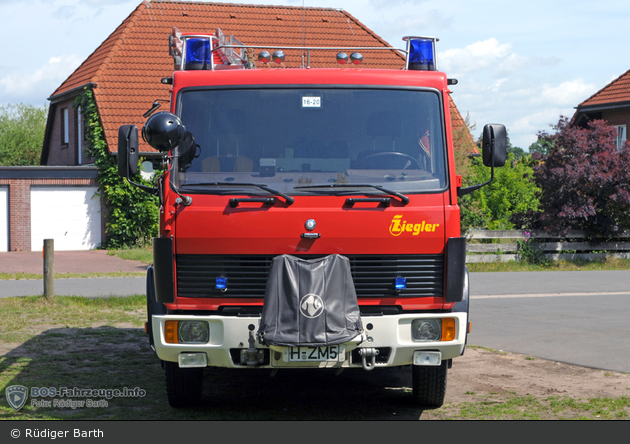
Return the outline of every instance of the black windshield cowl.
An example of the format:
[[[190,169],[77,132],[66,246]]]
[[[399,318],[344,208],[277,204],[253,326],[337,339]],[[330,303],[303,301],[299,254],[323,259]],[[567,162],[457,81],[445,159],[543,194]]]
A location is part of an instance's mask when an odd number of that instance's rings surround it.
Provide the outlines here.
[[[290,205],[294,203],[294,198],[283,193],[268,187],[266,184],[243,183],[227,182],[203,182],[201,183],[196,183],[192,184],[182,187],[182,189],[186,189],[187,187],[210,186],[228,186],[236,188],[241,187],[254,187],[265,191],[271,194],[279,196],[285,199],[286,204]]]
[[[409,203],[409,198],[401,193],[384,188],[382,186],[369,184],[338,184],[333,184],[308,185],[304,186],[295,186],[294,189],[301,189],[324,188],[371,188],[376,189],[382,192],[399,198],[404,206]]]

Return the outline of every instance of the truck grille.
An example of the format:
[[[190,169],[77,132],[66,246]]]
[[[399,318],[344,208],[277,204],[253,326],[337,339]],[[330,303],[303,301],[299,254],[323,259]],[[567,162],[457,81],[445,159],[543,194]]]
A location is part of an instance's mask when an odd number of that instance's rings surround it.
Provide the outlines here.
[[[178,297],[201,298],[207,297],[254,298],[264,297],[269,269],[274,255],[177,255],[176,259],[177,291]],[[358,298],[383,297],[443,297],[444,275],[444,255],[345,255],[350,259],[351,271]],[[215,289],[216,278],[220,276],[228,277],[228,290],[224,292]],[[399,292],[394,289],[396,276],[406,277],[407,288]],[[299,256],[308,259],[320,256],[306,256]]]

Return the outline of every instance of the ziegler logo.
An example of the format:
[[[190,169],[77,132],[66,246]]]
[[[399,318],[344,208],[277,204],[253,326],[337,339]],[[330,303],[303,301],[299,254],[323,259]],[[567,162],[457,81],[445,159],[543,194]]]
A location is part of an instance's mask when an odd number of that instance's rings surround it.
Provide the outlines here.
[[[390,234],[394,236],[398,236],[404,232],[408,232],[415,236],[422,232],[435,232],[436,228],[440,226],[440,224],[427,223],[424,221],[415,224],[402,220],[403,215],[395,215],[390,224],[389,229]]]

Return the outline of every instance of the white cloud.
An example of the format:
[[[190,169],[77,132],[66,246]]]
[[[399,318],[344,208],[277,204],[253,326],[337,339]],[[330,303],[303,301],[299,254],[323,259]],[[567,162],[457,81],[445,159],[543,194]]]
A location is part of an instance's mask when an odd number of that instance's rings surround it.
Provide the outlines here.
[[[508,80],[507,78],[503,78],[498,80],[491,85],[490,90],[494,92],[498,92],[500,87],[504,83]]]
[[[566,110],[558,108],[546,108],[546,109],[524,116],[515,121],[510,127],[514,132],[521,133],[530,133],[535,134],[541,130],[548,130],[549,125],[557,123],[560,115],[567,115]]]
[[[514,52],[512,42],[500,43],[495,37],[476,42],[462,48],[449,49],[438,54],[439,68],[453,75],[459,75],[485,71],[494,75],[505,76],[512,76],[526,70],[540,71],[545,67],[550,67],[558,64],[562,60],[556,56],[544,57],[535,57],[522,55]]]
[[[580,103],[585,100],[598,90],[597,86],[592,83],[586,83],[584,79],[580,77],[574,80],[566,81],[555,87],[553,87],[547,84],[542,85],[541,97],[538,100],[550,105],[559,106],[576,106]]]
[[[509,73],[515,72],[521,70],[529,65],[530,61],[529,57],[524,56],[514,53],[510,53],[502,60],[497,68],[497,71],[504,74]]]
[[[507,58],[512,52],[512,43],[500,44],[496,38],[491,38],[486,40],[473,43],[463,48],[450,49],[443,52],[439,53],[438,58],[440,69],[450,73],[465,73],[484,70],[497,66],[497,63]]]
[[[514,145],[526,149],[536,140],[537,133],[542,130],[549,131],[551,124],[556,124],[561,115],[571,117],[575,111],[574,107],[598,90],[595,85],[586,82],[581,78],[565,81],[555,85],[535,81],[523,76],[512,75],[498,79],[486,78],[478,78],[473,73],[466,80],[464,89],[453,97],[461,112],[470,111],[473,121],[480,129],[483,124],[490,122],[506,124],[511,141]]]
[[[2,92],[3,102],[11,103],[15,98],[29,98],[36,103],[43,103],[54,91],[80,64],[82,60],[78,55],[73,54],[55,57],[51,57],[45,65],[30,74],[18,73],[14,73],[0,78],[0,91]],[[25,99],[18,99],[22,103]]]

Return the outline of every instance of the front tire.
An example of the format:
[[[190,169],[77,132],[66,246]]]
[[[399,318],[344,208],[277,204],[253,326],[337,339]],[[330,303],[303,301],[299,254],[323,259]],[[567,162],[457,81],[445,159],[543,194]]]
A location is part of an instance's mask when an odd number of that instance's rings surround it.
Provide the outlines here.
[[[412,365],[412,386],[414,399],[418,406],[433,409],[440,408],[443,404],[446,392],[447,374],[447,361],[443,360],[440,366],[420,366]]]
[[[203,386],[203,372],[204,368],[180,368],[177,362],[172,362],[166,361],[164,364],[168,402],[171,406],[176,408],[193,406],[199,403],[201,399]]]

